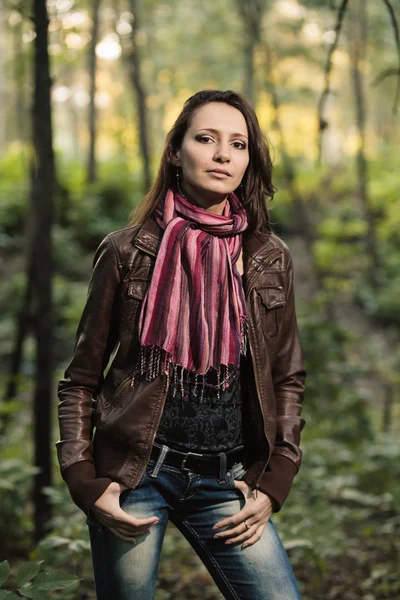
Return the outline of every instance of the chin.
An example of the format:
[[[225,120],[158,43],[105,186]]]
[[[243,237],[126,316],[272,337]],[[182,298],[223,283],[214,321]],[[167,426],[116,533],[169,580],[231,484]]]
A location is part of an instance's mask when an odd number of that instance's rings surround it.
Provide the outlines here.
[[[236,188],[232,188],[232,186],[227,184],[225,181],[221,181],[216,184],[209,185],[205,187],[203,186],[199,186],[199,189],[204,192],[219,194],[228,194],[235,190]]]

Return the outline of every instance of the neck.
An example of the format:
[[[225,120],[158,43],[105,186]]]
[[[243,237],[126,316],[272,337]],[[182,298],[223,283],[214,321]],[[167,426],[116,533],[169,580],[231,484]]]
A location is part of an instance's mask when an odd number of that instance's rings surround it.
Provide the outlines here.
[[[211,198],[207,198],[204,194],[200,192],[185,182],[180,185],[180,190],[186,199],[193,204],[201,207],[211,213],[216,214],[222,215],[224,210],[227,199],[227,194],[222,200],[220,195],[217,197]]]

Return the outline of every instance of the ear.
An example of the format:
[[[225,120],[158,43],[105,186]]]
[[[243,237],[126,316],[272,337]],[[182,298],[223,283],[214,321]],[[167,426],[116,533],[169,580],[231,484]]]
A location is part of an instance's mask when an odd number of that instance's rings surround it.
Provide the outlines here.
[[[180,161],[180,152],[179,150],[175,151],[171,148],[169,150],[169,156],[171,164],[177,167],[179,167],[181,166]]]

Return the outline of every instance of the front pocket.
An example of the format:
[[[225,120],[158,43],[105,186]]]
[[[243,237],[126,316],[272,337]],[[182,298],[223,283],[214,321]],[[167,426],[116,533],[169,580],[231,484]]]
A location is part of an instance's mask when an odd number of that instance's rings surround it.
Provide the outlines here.
[[[283,286],[277,284],[256,288],[256,292],[257,292],[262,325],[264,336],[267,340],[275,338],[279,332],[283,309],[286,304],[285,291]]]
[[[94,424],[97,429],[102,429],[111,422],[125,402],[125,394],[131,383],[132,376],[131,375],[122,380],[115,390],[110,400],[106,401],[102,393],[99,395],[94,414]]]

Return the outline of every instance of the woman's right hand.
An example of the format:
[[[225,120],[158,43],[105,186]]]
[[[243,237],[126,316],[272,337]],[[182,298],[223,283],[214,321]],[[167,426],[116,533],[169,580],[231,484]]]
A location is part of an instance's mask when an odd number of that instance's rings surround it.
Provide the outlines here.
[[[90,510],[94,517],[109,529],[117,536],[127,542],[136,543],[135,536],[149,532],[150,526],[159,522],[158,517],[137,518],[130,515],[120,507],[119,499],[121,492],[128,488],[116,482],[112,482],[94,504]]]

